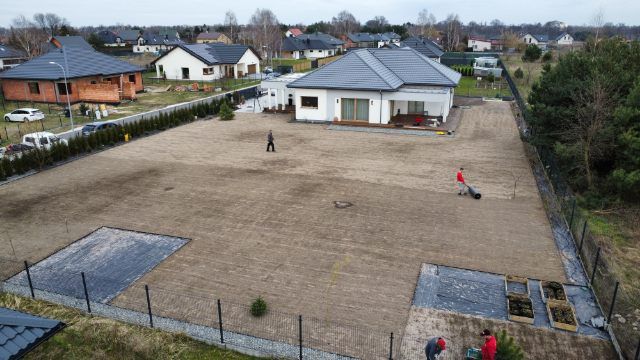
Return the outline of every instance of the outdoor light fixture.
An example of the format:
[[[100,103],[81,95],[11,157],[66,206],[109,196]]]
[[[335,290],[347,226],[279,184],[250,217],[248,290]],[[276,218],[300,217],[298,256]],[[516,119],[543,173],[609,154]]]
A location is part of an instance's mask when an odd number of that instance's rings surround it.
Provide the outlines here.
[[[66,72],[63,66],[55,62],[50,61],[49,64],[55,65],[59,66],[62,70],[65,83],[65,89],[68,107],[71,125],[71,129],[72,131],[74,127],[73,118],[70,102],[69,97],[69,91],[67,79],[66,74]]]

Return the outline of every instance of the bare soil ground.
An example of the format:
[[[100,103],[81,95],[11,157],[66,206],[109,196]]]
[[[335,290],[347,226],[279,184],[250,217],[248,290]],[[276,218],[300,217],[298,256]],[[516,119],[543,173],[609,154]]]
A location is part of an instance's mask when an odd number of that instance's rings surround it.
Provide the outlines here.
[[[524,324],[476,317],[439,310],[412,307],[401,347],[402,359],[411,360],[424,359],[424,348],[428,339],[437,336],[443,337],[447,343],[447,351],[442,355],[442,360],[455,359],[463,359],[468,348],[480,348],[484,341],[478,334],[486,327],[496,333],[501,330],[506,330],[524,350],[527,359],[616,359],[617,355],[609,341],[600,340],[567,332],[537,328]]]
[[[260,294],[274,310],[395,332],[404,330],[420,266],[425,262],[537,278],[564,281],[564,271],[508,103],[490,102],[462,110],[461,124],[454,138],[364,133],[326,130],[324,126],[287,123],[288,116],[237,113],[235,121],[202,121],[174,129],[70,163],[0,187],[1,244],[12,240],[18,259],[37,261],[103,225],[191,238],[190,242],[138,282],[198,296],[208,295],[244,305]],[[455,172],[464,165],[468,181],[483,193],[480,201],[456,194]],[[267,130],[274,130],[277,153],[265,153]],[[345,209],[335,209],[333,201],[348,201],[355,205]],[[1,246],[1,257],[12,257],[10,246]],[[514,199],[514,178],[518,179]]]

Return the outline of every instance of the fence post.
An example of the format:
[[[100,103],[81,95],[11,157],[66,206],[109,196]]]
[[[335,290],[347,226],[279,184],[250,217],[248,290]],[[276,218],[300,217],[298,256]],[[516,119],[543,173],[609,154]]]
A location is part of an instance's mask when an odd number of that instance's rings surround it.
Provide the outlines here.
[[[31,278],[29,268],[28,263],[25,259],[24,264],[26,273],[29,286],[32,299],[33,298],[35,298],[35,296]]]
[[[223,327],[222,315],[221,306],[221,300],[219,299],[218,298],[217,303],[218,318],[219,326],[220,340],[222,344],[224,344]]]
[[[613,296],[608,315],[607,320],[608,321],[609,321],[610,323],[613,312],[619,286],[619,281],[616,281],[616,283]]]
[[[579,247],[579,251],[578,255],[580,255],[582,251],[584,239],[586,231],[587,224],[587,220],[585,220],[584,223],[582,232],[581,239]]]
[[[302,323],[302,315],[299,315],[299,359],[302,360],[303,358],[303,342]]]
[[[634,358],[634,360],[639,360],[640,358],[640,340],[639,340],[636,352]]]
[[[594,281],[597,268],[600,255],[601,248],[599,247],[598,247],[596,255],[592,273],[591,280],[591,286],[593,286],[593,283]]]
[[[390,335],[389,355],[388,359],[391,360],[393,360],[393,338],[394,340],[393,332],[391,332]]]
[[[154,327],[153,322],[153,321],[150,298],[148,285],[146,284],[145,283],[145,288],[146,298],[147,302],[149,319],[150,323],[150,327],[152,328]]]
[[[85,273],[81,271],[81,275],[84,292],[86,302],[87,306],[88,313],[91,313],[90,301],[86,284]]]
[[[569,225],[569,229],[571,233],[572,228],[572,224],[573,222],[576,205],[576,200],[574,197],[573,202],[571,214]]]

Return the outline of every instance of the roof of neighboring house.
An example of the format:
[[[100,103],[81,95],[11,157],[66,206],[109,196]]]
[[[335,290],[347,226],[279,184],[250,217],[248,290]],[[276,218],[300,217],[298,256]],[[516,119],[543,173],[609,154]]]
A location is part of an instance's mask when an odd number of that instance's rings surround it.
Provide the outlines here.
[[[320,32],[314,32],[316,33],[306,34],[302,34],[298,36],[296,36],[296,38],[304,40],[308,39],[315,40],[322,40],[334,46],[334,47],[337,46],[344,45],[343,41],[328,34]]]
[[[557,41],[561,39],[566,35],[569,35],[571,38],[571,35],[566,32],[564,32],[562,33],[556,37],[555,36],[555,41]]]
[[[158,32],[160,33],[145,32],[142,36],[146,45],[176,45],[184,43],[179,37],[177,37],[175,33],[170,33],[164,32],[166,33]]]
[[[181,49],[202,61],[209,66],[219,64],[236,64],[248,50],[252,51],[259,59],[260,57],[254,49],[248,46],[239,44],[209,43],[203,44],[181,44],[167,52],[157,59],[152,62],[152,64],[166,56],[177,49]]]
[[[409,48],[399,49],[363,49],[353,50],[341,58],[314,71],[288,85],[288,87],[297,88],[338,89],[353,90],[395,91],[404,85],[411,85],[455,87],[461,78],[461,74],[421,54],[417,51]]]
[[[137,41],[138,37],[139,37],[141,32],[138,30],[122,30],[117,33],[117,36],[121,38],[122,41]]]
[[[0,45],[0,58],[25,58],[26,56],[24,53],[12,47],[1,44]]]
[[[51,49],[54,49],[63,47],[68,48],[72,47],[76,48],[80,48],[88,50],[95,50],[82,36],[58,36],[52,37],[49,41]]]
[[[217,40],[224,34],[217,32],[202,32],[197,35],[196,40]]]
[[[13,68],[0,73],[0,78],[13,79],[36,80],[58,80],[64,78],[61,68],[54,64],[49,64],[52,62],[62,65],[67,73],[67,78],[76,78],[99,75],[103,76],[136,72],[142,71],[142,68],[120,60],[108,55],[92,50],[74,47],[65,47],[66,60],[62,49],[56,49],[17,66]]]
[[[469,38],[469,40],[481,41],[485,42],[489,42],[491,41],[482,36],[478,35],[470,35]]]
[[[66,325],[60,321],[47,319],[4,308],[0,308],[0,359],[16,359],[21,357],[60,330]]]
[[[384,34],[371,34],[371,38],[375,41],[379,41],[388,42],[392,40]]]
[[[539,42],[548,42],[549,39],[548,35],[544,35],[527,33],[527,34],[524,35],[530,35],[534,38]]]
[[[437,58],[441,57],[445,52],[434,42],[432,40],[420,37],[410,37],[401,42],[401,46],[411,48],[430,58]]]
[[[303,34],[303,33],[300,29],[296,28],[291,28],[288,30],[292,35],[292,36],[296,37]]]
[[[111,44],[116,43],[117,36],[116,35],[113,31],[107,30],[101,30],[103,31],[96,32],[96,36],[99,38],[102,43],[107,44]]]
[[[312,39],[310,38],[302,39],[295,37],[285,37],[282,41],[282,50],[287,51],[319,50],[331,50],[335,48],[335,46],[323,40],[319,39]]]
[[[372,37],[370,33],[349,33],[351,34],[347,34],[347,38],[353,42],[371,42],[375,41],[373,37]]]
[[[401,38],[402,37],[394,32],[387,32],[381,35],[384,35],[388,38],[392,40],[400,40]]]

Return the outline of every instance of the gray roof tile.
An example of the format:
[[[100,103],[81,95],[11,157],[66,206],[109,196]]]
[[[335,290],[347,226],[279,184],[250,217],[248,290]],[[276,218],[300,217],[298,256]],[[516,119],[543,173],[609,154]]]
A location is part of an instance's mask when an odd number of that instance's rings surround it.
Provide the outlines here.
[[[410,37],[401,42],[401,46],[405,47],[409,47],[415,50],[428,57],[433,58],[437,58],[441,57],[444,53],[440,47],[430,40],[420,37]]]
[[[94,50],[92,46],[81,36],[56,36],[50,41],[56,40],[63,46],[67,48],[73,47],[80,48],[87,50]],[[50,48],[54,49],[56,48],[52,43]]]
[[[42,318],[13,310],[4,308],[0,308],[0,360],[19,358],[38,344],[64,327],[64,324],[58,321]]]
[[[0,45],[0,58],[23,58],[27,56],[22,52],[12,47],[1,44]]]
[[[0,78],[38,80],[56,80],[63,79],[63,74],[61,70],[58,66],[48,63],[55,62],[64,66],[67,73],[67,78],[74,78],[99,75],[103,76],[129,73],[142,71],[144,69],[126,62],[96,51],[72,47],[68,48],[65,47],[66,57],[66,66],[64,55],[62,49],[56,49],[1,73]]]
[[[202,61],[208,65],[225,64],[236,64],[246,52],[248,50],[254,50],[248,46],[238,44],[210,43],[204,44],[181,44],[152,62],[153,64],[171,52],[179,48],[189,53]],[[259,57],[257,53],[255,55]]]
[[[290,83],[287,87],[296,88],[318,88],[385,91],[394,91],[404,85],[427,85],[451,87],[456,87],[461,77],[459,73],[429,58],[410,48],[400,49],[367,49],[353,50],[343,57]]]

